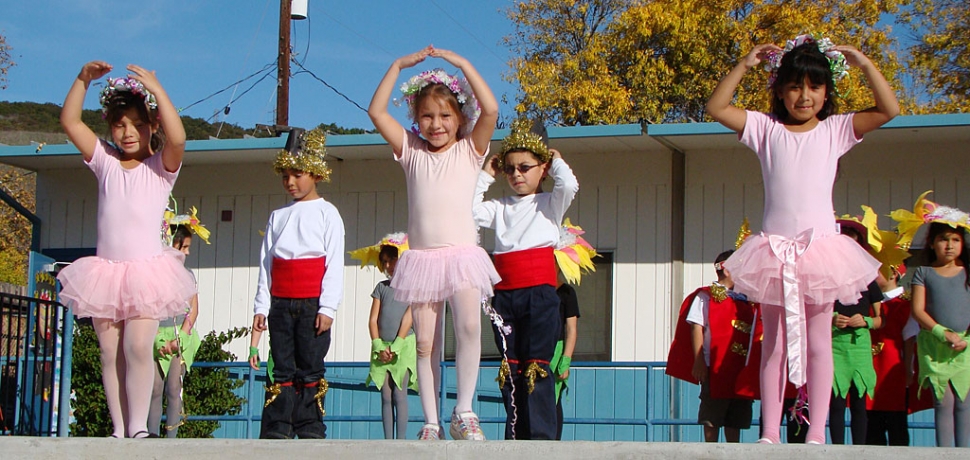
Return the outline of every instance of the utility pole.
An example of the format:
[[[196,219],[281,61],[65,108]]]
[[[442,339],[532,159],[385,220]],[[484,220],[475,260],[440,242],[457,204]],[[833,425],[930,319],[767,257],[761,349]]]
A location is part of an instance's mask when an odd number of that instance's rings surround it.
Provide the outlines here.
[[[276,125],[283,126],[288,126],[288,120],[289,85],[290,71],[290,32],[291,10],[291,0],[280,0],[279,44],[278,59],[278,80],[276,114]]]

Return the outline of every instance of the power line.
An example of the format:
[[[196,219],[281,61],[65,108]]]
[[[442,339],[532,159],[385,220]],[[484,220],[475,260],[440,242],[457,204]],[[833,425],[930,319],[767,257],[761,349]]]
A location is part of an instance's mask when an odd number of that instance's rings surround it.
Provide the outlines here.
[[[373,42],[364,35],[344,24],[334,17],[327,13],[326,8],[320,11],[326,16],[339,25],[343,27],[372,46],[378,49],[393,58],[398,56],[394,55],[396,54],[391,53],[379,45]]]
[[[473,33],[468,29],[460,22],[453,17],[443,8],[434,1],[436,0],[429,0],[431,3],[463,30],[473,39],[486,49],[494,56],[503,64],[507,62],[495,53],[492,47],[488,46]]]
[[[189,105],[179,109],[179,112],[183,112],[194,106],[220,94],[237,85],[265,71],[271,67],[275,67],[275,61],[268,64],[261,69],[235,82],[228,85],[224,88],[213,93]],[[235,101],[237,99],[233,99],[230,104]]]
[[[262,81],[273,74],[268,70],[265,74],[240,94],[229,102],[224,110],[220,110],[211,116],[205,121],[211,120],[220,113],[222,113],[232,105],[236,101],[240,99]]]
[[[340,96],[355,106],[362,111],[366,112],[368,111],[359,104],[350,98],[318,76],[311,71],[307,69],[300,63],[293,60],[293,63],[302,70],[299,72],[294,73],[294,75],[301,73],[307,73]]]

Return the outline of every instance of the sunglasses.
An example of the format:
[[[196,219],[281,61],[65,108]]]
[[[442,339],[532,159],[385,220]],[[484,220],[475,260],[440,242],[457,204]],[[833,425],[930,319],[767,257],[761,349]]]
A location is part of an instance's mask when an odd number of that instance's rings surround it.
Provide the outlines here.
[[[534,168],[540,166],[539,164],[523,165],[515,166],[511,165],[507,165],[501,170],[507,175],[513,175],[516,170],[521,174],[525,174]]]

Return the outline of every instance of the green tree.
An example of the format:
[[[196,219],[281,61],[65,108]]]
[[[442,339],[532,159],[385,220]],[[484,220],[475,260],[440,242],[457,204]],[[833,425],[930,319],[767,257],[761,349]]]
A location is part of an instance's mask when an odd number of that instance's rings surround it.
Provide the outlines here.
[[[912,9],[904,17],[912,20],[913,29],[919,34],[917,44],[912,48],[908,62],[910,70],[921,94],[915,95],[923,101],[923,111],[938,112],[966,112],[970,106],[970,0],[917,0]]]
[[[0,33],[0,90],[6,89],[7,85],[7,75],[10,68],[16,65],[10,54],[12,47],[6,42],[6,38]]]
[[[737,0],[533,0],[518,2],[506,12],[515,25],[514,33],[505,40],[517,57],[512,60],[510,80],[520,82],[518,112],[567,125],[701,121],[705,118],[704,105],[720,78],[757,43],[783,43],[802,32],[820,33],[836,42],[854,45],[867,54],[886,75],[891,83],[897,83],[901,66],[892,50],[896,45],[889,26],[879,23],[883,15],[894,13],[910,0],[827,0],[805,1]],[[737,105],[765,111],[769,105],[765,72],[753,71],[738,88]],[[871,95],[860,72],[851,69],[850,78],[839,83],[842,110],[859,110],[872,105]]]
[[[32,232],[32,227],[29,221],[5,203],[0,202],[0,282],[4,282],[23,286],[27,284],[27,268]],[[6,165],[0,164],[0,185],[5,193],[9,195],[30,211],[35,211],[35,181],[36,175],[29,171]]]

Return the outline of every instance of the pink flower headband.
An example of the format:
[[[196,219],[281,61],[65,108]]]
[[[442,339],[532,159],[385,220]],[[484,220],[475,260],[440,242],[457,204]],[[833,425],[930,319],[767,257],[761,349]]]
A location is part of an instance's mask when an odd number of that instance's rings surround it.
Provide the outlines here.
[[[844,56],[842,53],[833,49],[835,45],[830,39],[823,37],[819,34],[803,34],[787,41],[783,51],[772,51],[767,54],[765,61],[765,70],[770,72],[768,80],[768,87],[771,88],[777,78],[778,70],[780,68],[782,59],[785,54],[795,48],[807,43],[816,43],[820,52],[824,54],[828,60],[834,81],[837,82],[848,75],[848,65]]]
[[[102,108],[102,117],[106,116],[108,108],[108,103],[111,97],[119,92],[130,92],[143,98],[147,107],[151,110],[157,110],[157,102],[154,95],[146,89],[142,83],[137,80],[126,77],[120,77],[118,78],[107,78],[107,82],[100,94],[99,101]]]
[[[466,79],[447,74],[442,67],[422,72],[412,77],[400,86],[400,90],[404,95],[403,100],[407,103],[409,111],[408,116],[412,121],[416,121],[414,102],[416,96],[419,91],[430,84],[443,84],[453,93],[461,106],[461,111],[468,121],[463,134],[470,133],[480,115],[481,111],[478,101]],[[394,105],[401,106],[401,99],[394,99]]]

